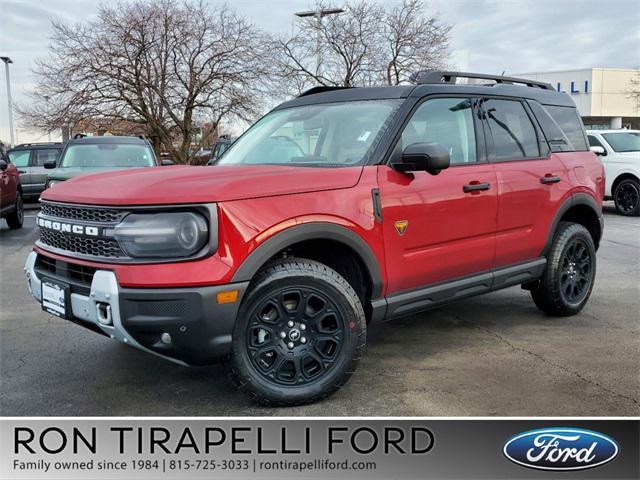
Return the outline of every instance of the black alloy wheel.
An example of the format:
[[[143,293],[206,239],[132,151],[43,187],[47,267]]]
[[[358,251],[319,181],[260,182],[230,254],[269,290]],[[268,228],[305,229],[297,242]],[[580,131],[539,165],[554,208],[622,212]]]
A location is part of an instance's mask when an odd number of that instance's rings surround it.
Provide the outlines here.
[[[580,303],[589,290],[592,279],[591,271],[592,267],[592,262],[588,247],[584,241],[580,238],[576,237],[568,244],[562,258],[562,263],[560,277],[560,291],[567,303],[574,304]]]
[[[231,380],[242,390],[249,394],[254,401],[267,406],[290,406],[310,403],[327,397],[342,387],[353,373],[364,351],[366,340],[366,321],[361,301],[351,285],[337,272],[325,265],[315,261],[299,258],[286,258],[274,261],[257,273],[242,301],[234,329],[231,356],[226,360]]]
[[[341,313],[333,301],[324,293],[314,288],[306,287],[277,289],[251,311],[246,340],[252,363],[257,372],[269,381],[279,385],[304,385],[320,379],[332,369],[338,357],[344,342],[345,330],[345,323]]]
[[[620,214],[627,216],[635,216],[640,215],[640,183],[632,178],[624,179],[616,186],[614,194],[614,200],[616,208]]]

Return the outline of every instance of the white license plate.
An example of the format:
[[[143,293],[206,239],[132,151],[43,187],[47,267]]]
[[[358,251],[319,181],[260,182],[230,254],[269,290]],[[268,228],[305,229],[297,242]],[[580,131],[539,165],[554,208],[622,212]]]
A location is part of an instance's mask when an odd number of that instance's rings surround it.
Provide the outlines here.
[[[42,308],[48,312],[63,318],[67,318],[67,295],[66,288],[60,285],[46,281],[42,281]]]

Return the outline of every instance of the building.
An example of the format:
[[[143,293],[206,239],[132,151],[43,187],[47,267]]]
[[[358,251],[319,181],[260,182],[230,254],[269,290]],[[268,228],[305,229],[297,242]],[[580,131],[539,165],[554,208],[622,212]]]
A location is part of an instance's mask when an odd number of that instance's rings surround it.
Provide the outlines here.
[[[636,69],[602,68],[515,74],[514,76],[547,82],[554,86],[557,90],[571,94],[583,119],[586,129],[592,129],[627,128],[640,129],[640,70]]]

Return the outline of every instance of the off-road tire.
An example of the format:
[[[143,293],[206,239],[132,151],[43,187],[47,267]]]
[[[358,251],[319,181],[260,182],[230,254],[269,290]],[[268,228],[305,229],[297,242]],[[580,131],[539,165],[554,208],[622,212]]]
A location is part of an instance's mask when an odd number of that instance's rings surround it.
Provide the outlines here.
[[[351,376],[364,352],[366,340],[366,320],[361,301],[351,285],[338,273],[325,265],[315,261],[299,258],[285,258],[270,263],[256,275],[244,297],[233,332],[232,353],[225,361],[231,381],[256,402],[268,406],[290,406],[312,403],[327,397],[342,387]],[[309,322],[302,334],[309,336],[308,344],[297,343],[295,353],[287,351],[288,337],[282,340],[280,336],[287,327],[273,326],[273,335],[267,334],[278,350],[270,354],[274,357],[272,370],[281,357],[285,363],[290,360],[299,366],[304,360],[304,356],[318,356],[319,361],[324,359],[317,352],[323,334],[319,330],[324,327],[315,323],[321,318],[309,319],[314,310],[307,306],[316,294],[329,301],[326,312],[338,312],[341,318],[338,336],[342,339],[331,367],[321,367],[324,362],[317,362],[322,374],[315,380],[306,379],[306,371],[295,380],[305,384],[281,384],[279,378],[266,378],[266,374],[259,368],[267,363],[261,364],[250,351],[253,341],[260,336],[263,319],[272,319],[262,312],[261,306],[293,294],[288,292],[297,289],[310,292],[295,305],[303,309],[297,318],[304,318],[297,324],[302,328],[302,322]],[[284,313],[283,318],[290,320],[292,314],[284,304],[275,311]],[[314,304],[321,305],[319,299],[313,299]],[[325,319],[329,314],[320,312]],[[292,360],[294,355],[299,361]],[[276,377],[278,373],[270,373]]]
[[[23,226],[24,216],[24,207],[22,195],[20,191],[17,191],[16,194],[15,207],[14,211],[10,214],[6,216],[6,221],[10,229],[18,229]]]
[[[631,178],[626,178],[617,184],[613,193],[613,197],[617,212],[624,216],[640,216],[640,183],[637,179]]]
[[[588,301],[594,284],[596,269],[596,258],[594,242],[588,230],[583,225],[567,222],[561,222],[556,233],[547,257],[547,265],[538,285],[531,290],[533,300],[538,308],[548,315],[553,316],[570,316],[579,313]],[[584,257],[589,265],[587,272],[581,270],[587,263],[571,260],[574,251],[580,251],[580,258]],[[575,298],[570,298],[577,290],[577,286],[584,276],[585,281],[579,294],[575,294]],[[568,272],[577,272],[571,276]]]

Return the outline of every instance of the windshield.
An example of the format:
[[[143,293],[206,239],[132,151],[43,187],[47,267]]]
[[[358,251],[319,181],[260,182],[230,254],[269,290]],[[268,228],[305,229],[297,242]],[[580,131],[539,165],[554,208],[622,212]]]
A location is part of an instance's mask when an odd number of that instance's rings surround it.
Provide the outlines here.
[[[63,167],[104,168],[116,168],[143,167],[154,166],[154,159],[152,151],[148,146],[140,144],[124,144],[104,143],[102,144],[84,144],[70,145],[66,150],[60,166]]]
[[[615,152],[629,152],[640,151],[640,132],[617,132],[615,133],[611,133],[603,134],[603,136]]]
[[[399,106],[400,100],[383,100],[379,101],[363,101],[302,106],[273,112],[262,118],[231,146],[219,160],[218,165],[243,164],[255,165],[260,164],[294,165],[299,166],[350,166],[364,163],[367,153],[372,149],[387,121]]]

